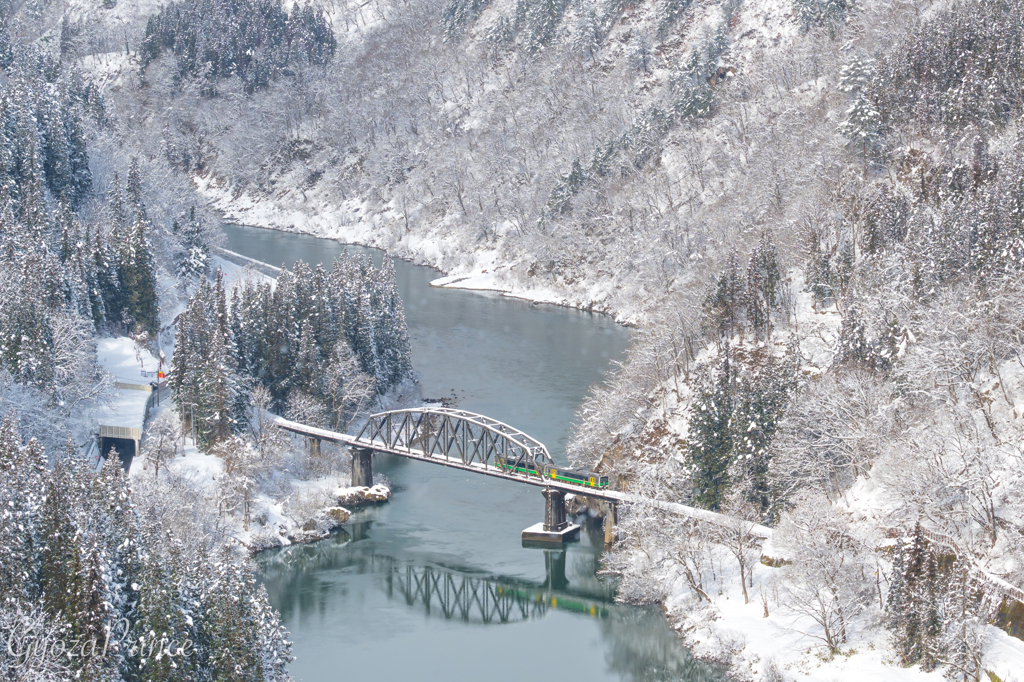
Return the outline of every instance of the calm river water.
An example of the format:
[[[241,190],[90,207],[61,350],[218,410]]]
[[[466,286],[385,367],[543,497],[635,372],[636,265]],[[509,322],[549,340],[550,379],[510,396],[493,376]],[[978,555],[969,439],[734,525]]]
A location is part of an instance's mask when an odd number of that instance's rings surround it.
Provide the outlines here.
[[[523,548],[520,531],[544,518],[540,489],[397,458],[375,456],[373,468],[390,478],[395,493],[389,504],[356,512],[345,530],[320,543],[265,553],[260,557],[263,581],[294,642],[292,673],[297,680],[521,681],[543,675],[551,679],[604,680],[714,680],[721,675],[691,659],[658,610],[614,605],[614,585],[595,576],[603,538],[599,527],[585,529],[580,541],[559,552]],[[568,427],[589,386],[601,380],[611,361],[622,357],[630,339],[629,331],[604,316],[481,293],[431,288],[428,283],[440,275],[432,269],[396,260],[396,273],[410,331],[414,361],[424,398],[455,397],[458,407],[512,424],[545,443],[556,462],[564,462]],[[381,252],[303,235],[227,224],[227,249],[273,264],[329,263],[343,251],[372,255],[379,264]]]

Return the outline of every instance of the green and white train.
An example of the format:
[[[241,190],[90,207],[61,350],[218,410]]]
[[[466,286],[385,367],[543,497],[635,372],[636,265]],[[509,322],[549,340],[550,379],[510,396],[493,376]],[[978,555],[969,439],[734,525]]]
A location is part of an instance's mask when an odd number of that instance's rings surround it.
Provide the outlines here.
[[[579,471],[550,465],[539,464],[539,466],[529,462],[519,462],[496,455],[495,460],[495,465],[506,471],[568,483],[586,487],[602,489],[608,487],[609,483],[608,476],[592,472]]]

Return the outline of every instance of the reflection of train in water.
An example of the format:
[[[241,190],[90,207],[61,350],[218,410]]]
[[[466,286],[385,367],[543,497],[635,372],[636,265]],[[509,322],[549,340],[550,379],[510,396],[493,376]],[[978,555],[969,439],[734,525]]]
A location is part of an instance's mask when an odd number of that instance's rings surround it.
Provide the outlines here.
[[[592,472],[582,472],[550,465],[541,464],[537,465],[525,461],[517,462],[513,459],[495,455],[495,464],[506,471],[535,476],[592,488],[606,488],[609,484],[609,477]]]

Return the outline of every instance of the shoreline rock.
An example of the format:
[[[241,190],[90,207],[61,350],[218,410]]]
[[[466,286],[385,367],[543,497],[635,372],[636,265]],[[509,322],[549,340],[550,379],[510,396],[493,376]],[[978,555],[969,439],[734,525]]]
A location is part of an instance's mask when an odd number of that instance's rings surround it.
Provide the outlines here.
[[[344,507],[356,507],[383,503],[389,501],[391,494],[391,490],[386,486],[379,484],[368,487],[358,487],[338,488],[334,492],[338,505]]]
[[[246,546],[253,555],[266,550],[297,544],[305,544],[319,541],[328,538],[333,530],[341,526],[350,519],[352,508],[385,503],[389,501],[392,493],[389,487],[380,484],[369,487],[352,487],[335,489],[332,494],[335,499],[335,505],[323,508],[301,524],[289,529],[280,528],[276,534],[272,531],[254,533]]]

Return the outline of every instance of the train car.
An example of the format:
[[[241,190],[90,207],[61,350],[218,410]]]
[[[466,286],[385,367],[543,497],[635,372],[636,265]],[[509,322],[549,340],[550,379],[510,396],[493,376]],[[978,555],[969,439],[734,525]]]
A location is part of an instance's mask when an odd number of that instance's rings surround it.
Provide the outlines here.
[[[517,464],[514,460],[504,458],[500,455],[495,455],[495,465],[507,471],[528,475],[539,476],[543,476],[544,472],[538,470],[531,462],[522,462]]]
[[[555,480],[587,487],[598,488],[603,488],[609,485],[608,477],[592,472],[586,472],[560,468],[556,467],[548,467],[547,476]]]
[[[592,472],[586,472],[546,465],[541,465],[539,469],[534,464],[526,462],[517,463],[498,454],[495,458],[495,465],[507,471],[527,475],[538,476],[585,487],[598,488],[606,488],[609,484],[608,477]]]

